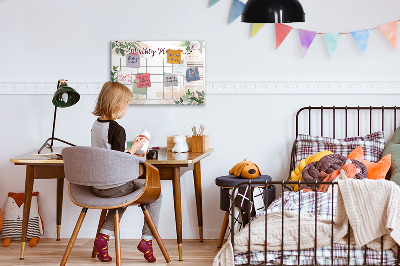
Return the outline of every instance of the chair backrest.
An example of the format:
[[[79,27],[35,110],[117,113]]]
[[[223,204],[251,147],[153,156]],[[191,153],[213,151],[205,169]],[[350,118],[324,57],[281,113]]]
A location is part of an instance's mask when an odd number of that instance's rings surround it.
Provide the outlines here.
[[[64,164],[65,179],[72,183],[80,185],[101,187],[104,186],[116,186],[121,185],[139,177],[139,163],[144,161],[144,159],[123,152],[94,147],[88,147],[76,146],[74,147],[63,148],[62,153]]]

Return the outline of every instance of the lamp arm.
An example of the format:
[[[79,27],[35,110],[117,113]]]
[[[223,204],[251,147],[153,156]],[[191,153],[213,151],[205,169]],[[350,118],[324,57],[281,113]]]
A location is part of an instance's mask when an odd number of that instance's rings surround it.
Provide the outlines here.
[[[53,146],[53,142],[55,133],[56,115],[57,111],[57,107],[56,105],[54,110],[53,125],[52,130],[51,141],[50,148],[54,147]]]
[[[55,130],[56,116],[57,110],[57,106],[55,106],[54,112],[53,123],[52,132],[51,141],[50,148],[54,147],[53,146],[53,142]],[[56,86],[56,91],[58,90],[61,82],[61,80],[58,80],[57,87]]]

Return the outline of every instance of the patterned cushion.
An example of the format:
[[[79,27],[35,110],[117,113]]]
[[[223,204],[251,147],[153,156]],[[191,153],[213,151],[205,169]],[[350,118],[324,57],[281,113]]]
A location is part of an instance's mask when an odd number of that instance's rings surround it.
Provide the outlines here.
[[[354,149],[358,146],[361,146],[364,151],[364,159],[372,162],[376,162],[380,160],[384,147],[384,135],[383,131],[379,131],[370,134],[363,137],[354,137],[342,139],[335,139],[327,137],[312,136],[308,135],[299,134],[296,140],[295,155],[295,164],[297,165],[303,159],[316,153],[324,150],[328,150],[334,153],[339,154],[346,156]]]

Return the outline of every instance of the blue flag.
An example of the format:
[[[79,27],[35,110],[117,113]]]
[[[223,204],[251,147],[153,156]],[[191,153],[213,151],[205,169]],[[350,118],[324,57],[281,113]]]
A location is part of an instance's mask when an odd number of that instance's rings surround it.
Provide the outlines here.
[[[231,14],[229,21],[229,23],[231,23],[235,20],[240,16],[241,16],[243,10],[245,5],[244,3],[238,0],[233,0],[233,4]]]
[[[370,33],[370,29],[365,29],[367,30],[357,31],[351,32],[352,35],[357,44],[361,51],[363,55],[365,54],[368,44],[369,37]]]

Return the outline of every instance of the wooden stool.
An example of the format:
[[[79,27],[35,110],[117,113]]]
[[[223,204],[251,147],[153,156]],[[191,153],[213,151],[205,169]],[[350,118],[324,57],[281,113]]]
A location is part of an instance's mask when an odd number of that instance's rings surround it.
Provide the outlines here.
[[[221,247],[223,242],[226,231],[228,225],[230,212],[230,200],[229,196],[230,194],[230,190],[234,188],[239,183],[248,181],[251,179],[246,179],[238,177],[231,175],[221,176],[216,178],[215,181],[216,185],[220,187],[220,209],[225,212],[224,220],[223,221],[219,239],[217,246],[219,248]],[[275,187],[271,186],[268,190],[267,206],[275,200]],[[266,180],[273,181],[271,177],[267,175],[263,175],[251,180],[254,181],[261,181],[265,182]]]

